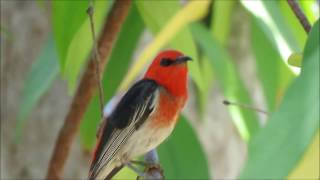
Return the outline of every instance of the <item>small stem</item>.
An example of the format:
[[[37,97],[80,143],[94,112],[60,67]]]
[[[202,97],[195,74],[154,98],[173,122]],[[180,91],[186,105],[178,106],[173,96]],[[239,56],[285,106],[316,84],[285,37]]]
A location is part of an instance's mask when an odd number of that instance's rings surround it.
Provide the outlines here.
[[[297,0],[287,0],[288,3],[294,13],[299,20],[299,21],[303,27],[306,32],[309,33],[311,29],[311,26],[308,20],[305,15],[301,9],[299,5],[296,1]]]
[[[103,117],[104,98],[103,91],[102,81],[100,69],[100,55],[98,50],[97,43],[96,39],[94,22],[93,18],[94,10],[93,4],[93,0],[90,0],[89,2],[90,4],[88,10],[87,8],[87,13],[89,16],[91,29],[93,44],[93,49],[95,62],[96,68],[96,78],[98,86],[99,96],[100,107],[101,117]]]
[[[269,113],[263,110],[253,107],[249,105],[244,104],[235,102],[231,102],[227,100],[224,100],[223,103],[225,105],[233,105],[238,106],[244,108],[250,109],[264,114],[268,115]]]

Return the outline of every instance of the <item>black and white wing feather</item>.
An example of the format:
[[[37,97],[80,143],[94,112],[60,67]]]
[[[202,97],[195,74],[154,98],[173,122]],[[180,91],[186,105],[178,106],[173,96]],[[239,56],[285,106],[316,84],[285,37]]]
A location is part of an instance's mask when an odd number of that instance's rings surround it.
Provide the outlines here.
[[[155,101],[157,94],[157,90],[158,86],[156,82],[152,80],[145,79],[138,82],[132,86],[129,90],[122,98],[114,110],[108,118],[104,128],[102,128],[99,143],[96,150],[90,169],[90,179],[95,179],[99,173],[117,154],[126,141],[132,134],[136,130],[144,123],[152,112],[155,106]]]

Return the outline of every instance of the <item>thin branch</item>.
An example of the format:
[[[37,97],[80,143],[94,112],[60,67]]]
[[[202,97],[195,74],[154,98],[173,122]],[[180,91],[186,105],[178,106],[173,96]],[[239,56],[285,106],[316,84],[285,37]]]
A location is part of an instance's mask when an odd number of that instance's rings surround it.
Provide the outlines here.
[[[231,102],[227,100],[225,100],[224,99],[223,104],[228,106],[229,105],[233,105],[248,109],[250,109],[254,111],[255,111],[268,115],[269,113],[263,110],[253,107],[249,105],[235,102]]]
[[[95,79],[95,60],[91,58],[88,63],[77,90],[68,113],[65,119],[63,127],[60,130],[50,162],[48,170],[46,179],[53,179],[58,180],[62,178],[65,163],[69,154],[70,148],[72,143],[79,128],[81,120],[92,96],[94,90],[97,86]],[[103,72],[106,64],[107,64],[107,58],[110,54],[113,45],[124,21],[128,14],[129,9],[131,4],[131,0],[123,0],[115,2],[103,28],[98,44],[99,44],[99,51],[101,56],[101,60],[100,65],[101,72]]]
[[[309,33],[311,29],[311,26],[308,20],[305,15],[301,9],[299,5],[296,1],[297,0],[287,0],[288,3],[294,13],[299,20],[299,21],[303,27],[306,32]]]
[[[89,0],[90,2],[89,8],[87,10],[87,14],[89,15],[91,31],[93,43],[93,51],[96,68],[96,79],[98,87],[99,93],[99,97],[100,107],[101,117],[103,117],[104,98],[103,91],[101,76],[102,74],[100,72],[100,56],[98,51],[96,37],[95,33],[95,29],[93,17],[94,12],[93,1],[94,0]]]

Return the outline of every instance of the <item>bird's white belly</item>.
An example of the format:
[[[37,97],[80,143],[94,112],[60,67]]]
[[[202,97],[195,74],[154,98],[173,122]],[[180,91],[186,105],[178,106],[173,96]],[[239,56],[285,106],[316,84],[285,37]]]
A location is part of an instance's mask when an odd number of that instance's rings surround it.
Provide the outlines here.
[[[111,161],[109,165],[105,167],[97,177],[97,179],[104,179],[111,171],[114,167],[129,163],[130,160],[146,153],[155,148],[160,144],[170,135],[174,128],[175,123],[172,123],[171,125],[160,128],[151,127],[152,125],[152,121],[146,121],[138,130],[134,132],[117,154],[115,158]]]
[[[121,154],[125,155],[125,159],[130,160],[136,157],[144,154],[155,148],[165,140],[171,133],[174,128],[174,126],[175,122],[168,126],[159,128],[151,127],[152,125],[152,121],[148,121],[144,124],[134,133],[132,135],[128,140],[126,145],[123,148]]]

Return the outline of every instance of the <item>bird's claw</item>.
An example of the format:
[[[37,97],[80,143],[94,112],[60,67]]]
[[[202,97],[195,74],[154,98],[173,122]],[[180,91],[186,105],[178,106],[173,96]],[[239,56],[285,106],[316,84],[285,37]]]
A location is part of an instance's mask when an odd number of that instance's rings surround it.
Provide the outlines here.
[[[146,164],[145,168],[145,172],[148,172],[154,170],[160,170],[161,174],[163,171],[163,170],[160,165],[161,164],[155,163],[151,164]]]

